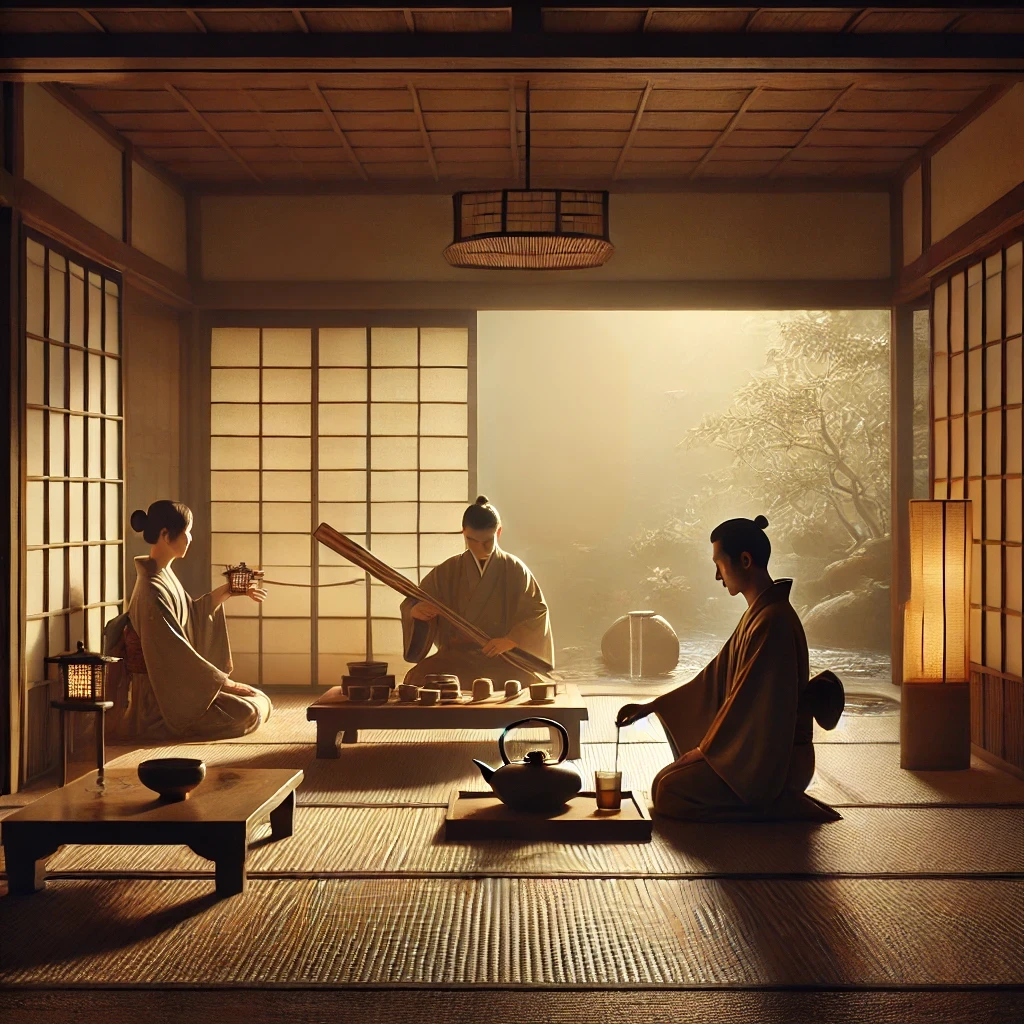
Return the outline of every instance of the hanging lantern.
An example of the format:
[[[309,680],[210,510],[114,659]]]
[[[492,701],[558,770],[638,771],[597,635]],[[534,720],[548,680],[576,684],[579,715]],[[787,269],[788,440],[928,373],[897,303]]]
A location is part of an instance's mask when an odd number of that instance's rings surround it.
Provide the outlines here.
[[[223,574],[228,580],[230,594],[244,594],[248,593],[251,583],[262,581],[265,573],[261,570],[248,568],[244,561],[235,566],[228,566]]]
[[[95,703],[104,701],[105,666],[110,663],[120,662],[120,658],[101,655],[85,650],[83,642],[78,640],[77,651],[45,658],[46,663],[58,665],[63,687],[63,700],[67,702],[80,702]]]
[[[971,560],[973,540],[971,502],[962,500],[922,500],[909,502],[911,593],[905,608],[901,729],[901,767],[924,770],[967,769],[970,763],[970,663],[969,636]]]
[[[607,262],[615,251],[609,237],[609,193],[605,191],[531,188],[530,95],[527,86],[525,116],[525,188],[460,192],[453,195],[454,219],[453,241],[444,250],[444,257],[451,266],[470,269],[561,270],[597,267]]]

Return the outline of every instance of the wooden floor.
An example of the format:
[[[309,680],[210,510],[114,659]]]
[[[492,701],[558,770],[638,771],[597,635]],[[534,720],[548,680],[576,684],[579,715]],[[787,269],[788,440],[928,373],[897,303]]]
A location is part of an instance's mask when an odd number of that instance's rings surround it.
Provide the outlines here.
[[[470,759],[497,760],[493,734],[366,732],[334,762],[313,757],[314,727],[304,719],[305,695],[275,697],[276,715],[257,733],[237,741],[189,746],[188,753],[225,766],[301,766],[306,773],[292,838],[269,844],[263,827],[252,838],[249,891],[225,901],[213,898],[211,865],[184,848],[65,848],[51,860],[48,890],[29,898],[0,897],[3,1003],[17,1021],[179,1021],[198,1014],[222,1021],[352,1019],[363,1021],[707,1021],[1022,1021],[1024,1015],[1024,783],[978,760],[964,773],[908,773],[898,768],[898,715],[846,718],[835,732],[816,737],[819,770],[811,792],[840,808],[844,821],[830,825],[685,825],[657,820],[652,844],[587,846],[503,842],[450,845],[443,840],[444,803],[452,786],[481,787]],[[614,711],[624,696],[590,694],[581,768],[607,767],[614,756]],[[630,785],[641,790],[670,755],[659,728],[624,732],[621,760]],[[0,800],[0,816],[47,790],[40,787]],[[111,760],[130,767],[155,751],[117,749]]]

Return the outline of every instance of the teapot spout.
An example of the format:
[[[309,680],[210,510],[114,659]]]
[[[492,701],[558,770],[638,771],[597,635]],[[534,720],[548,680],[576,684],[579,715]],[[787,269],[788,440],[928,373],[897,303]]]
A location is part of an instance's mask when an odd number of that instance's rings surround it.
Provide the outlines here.
[[[496,770],[485,763],[477,759],[473,759],[473,763],[478,767],[485,781],[490,785],[492,784],[492,780]]]

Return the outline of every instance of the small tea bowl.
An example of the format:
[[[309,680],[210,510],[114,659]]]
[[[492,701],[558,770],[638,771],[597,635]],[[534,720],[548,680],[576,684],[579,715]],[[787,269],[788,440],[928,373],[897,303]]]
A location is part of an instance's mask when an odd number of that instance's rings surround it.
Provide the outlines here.
[[[441,695],[439,690],[434,689],[424,688],[420,690],[419,697],[420,703],[424,705],[434,705],[438,703]]]
[[[348,694],[348,699],[353,702],[361,702],[369,700],[371,695],[371,686],[364,684],[355,684],[353,683],[349,685]]]
[[[401,683],[398,687],[398,692],[400,701],[405,702],[411,702],[416,701],[419,697],[420,689],[417,685]]]
[[[206,765],[202,760],[186,758],[160,758],[142,761],[136,770],[143,785],[159,794],[161,798],[169,802],[188,799],[190,792],[204,781],[206,774]]]
[[[555,685],[548,683],[539,682],[535,683],[531,683],[529,688],[532,701],[539,702],[550,702],[554,700],[555,696]]]
[[[505,681],[504,686],[504,691],[506,698],[512,698],[518,695],[521,691],[522,687],[520,681],[515,679]]]

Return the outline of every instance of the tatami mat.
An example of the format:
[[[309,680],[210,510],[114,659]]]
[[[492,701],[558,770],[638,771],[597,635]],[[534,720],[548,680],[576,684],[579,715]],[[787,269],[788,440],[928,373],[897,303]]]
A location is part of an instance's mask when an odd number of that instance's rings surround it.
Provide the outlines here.
[[[1009,990],[925,991],[823,991],[708,989],[675,986],[641,991],[483,988],[440,989],[430,988],[317,988],[261,989],[258,998],[260,1024],[353,1020],[363,1024],[455,1024],[506,1021],[527,1024],[579,1024],[584,1021],[610,1024],[708,1024],[715,1021],[731,1024],[954,1024],[1020,1024],[1021,992]],[[178,1024],[186,1020],[216,1021],[220,1024],[252,1024],[252,1002],[249,992],[227,989],[76,989],[12,989],[4,993],[4,1005],[19,1024],[45,1024],[72,1019],[117,1024]]]
[[[339,879],[252,881],[245,895],[215,902],[209,881],[58,881],[30,899],[0,899],[0,931],[19,940],[6,944],[0,979],[5,983],[118,985],[251,983],[260,985],[372,984],[653,985],[1002,985],[1019,983],[1024,947],[1019,921],[1024,913],[1024,888],[1011,882],[946,880],[697,881],[532,879]]]
[[[299,804],[383,803],[388,804],[446,803],[452,787],[478,788],[482,780],[471,759],[478,758],[492,765],[499,763],[494,741],[472,743],[418,743],[341,745],[339,759],[316,759],[314,747],[304,744],[194,744],[134,751],[111,762],[112,767],[131,767],[150,757],[171,756],[200,757],[212,765],[301,768],[307,775],[298,795]],[[817,773],[808,792],[827,803],[843,805],[1013,805],[1024,804],[1024,783],[974,757],[971,770],[960,772],[911,772],[900,769],[898,744],[824,744],[816,747]],[[672,758],[667,744],[621,744],[620,763],[625,786],[639,790],[648,789],[656,772]],[[614,743],[584,744],[580,767],[586,780],[595,769],[610,769],[614,764]]]
[[[571,844],[498,841],[450,844],[444,840],[444,809],[436,808],[299,808],[296,813],[295,834],[285,841],[266,842],[267,828],[258,829],[249,855],[249,872],[308,874],[369,873],[498,876],[722,875],[905,874],[1024,874],[1024,809],[846,809],[842,821],[822,826],[798,823],[751,825],[682,824],[658,817],[651,844]],[[70,847],[48,860],[50,873],[100,872],[157,874],[165,872],[210,873],[213,865],[184,847]]]

